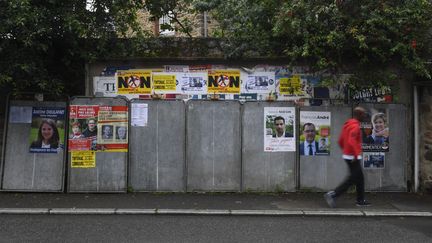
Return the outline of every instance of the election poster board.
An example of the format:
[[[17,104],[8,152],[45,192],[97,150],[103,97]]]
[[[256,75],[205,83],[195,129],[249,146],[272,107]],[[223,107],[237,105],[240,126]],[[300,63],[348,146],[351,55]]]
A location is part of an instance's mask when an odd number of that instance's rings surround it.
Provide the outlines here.
[[[69,147],[69,151],[85,151],[114,152],[127,152],[128,146],[128,129],[127,125],[128,117],[128,110],[127,106],[108,106],[86,105],[71,105],[69,113],[70,122]]]
[[[56,107],[32,107],[32,114],[31,127],[29,139],[30,146],[29,153],[57,153],[64,149],[65,117],[66,108]]]
[[[295,151],[296,149],[295,142],[296,127],[295,123],[296,119],[295,114],[295,107],[264,107],[264,152],[276,152]]]
[[[331,124],[331,112],[305,111],[300,111],[300,133],[299,154],[304,156],[325,155],[330,155],[330,142],[331,134],[330,130]]]
[[[385,153],[383,152],[364,152],[362,157],[363,161],[363,168],[366,169],[384,169],[385,165]]]
[[[390,148],[389,147],[389,130],[388,117],[388,113],[385,109],[381,109],[369,108],[366,113],[366,117],[362,123],[361,121],[362,141],[362,147],[363,151],[378,152],[388,152]]]
[[[240,70],[209,70],[208,73],[208,94],[240,94]]]

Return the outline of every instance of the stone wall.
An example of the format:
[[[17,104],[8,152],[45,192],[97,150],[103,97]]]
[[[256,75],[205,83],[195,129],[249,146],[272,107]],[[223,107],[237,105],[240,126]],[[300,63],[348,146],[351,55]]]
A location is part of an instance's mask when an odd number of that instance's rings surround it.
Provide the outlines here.
[[[419,108],[420,130],[420,190],[432,192],[432,87],[420,87],[420,103]]]

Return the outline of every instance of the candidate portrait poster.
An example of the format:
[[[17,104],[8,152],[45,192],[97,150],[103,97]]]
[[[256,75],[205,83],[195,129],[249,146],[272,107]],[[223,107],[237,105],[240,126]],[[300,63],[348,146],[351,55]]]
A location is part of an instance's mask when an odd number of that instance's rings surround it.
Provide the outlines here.
[[[98,150],[101,150],[105,152],[127,152],[128,148],[128,106],[100,106],[98,116],[98,133],[97,138]]]
[[[296,128],[295,123],[295,107],[264,107],[264,152],[273,152],[294,151],[296,150],[295,141]]]
[[[80,105],[70,105],[69,121],[70,130],[69,137],[69,151],[87,151],[112,152],[127,152],[128,148],[128,110],[127,106],[116,106]]]
[[[69,126],[68,149],[70,151],[77,151],[96,150],[97,142],[97,126],[98,118],[99,106],[95,105],[71,105],[69,108]]]
[[[299,154],[305,156],[326,155],[330,155],[330,141],[331,135],[330,131],[331,123],[331,112],[304,111],[300,111],[300,133]]]
[[[388,113],[385,109],[381,109],[369,108],[366,113],[366,117],[362,123],[361,121],[362,141],[362,147],[363,151],[368,151],[385,152],[389,151],[389,135],[390,135],[388,119]]]
[[[65,126],[65,108],[57,107],[32,107],[32,114],[31,127],[29,139],[30,147],[30,153],[57,153],[64,148]]]

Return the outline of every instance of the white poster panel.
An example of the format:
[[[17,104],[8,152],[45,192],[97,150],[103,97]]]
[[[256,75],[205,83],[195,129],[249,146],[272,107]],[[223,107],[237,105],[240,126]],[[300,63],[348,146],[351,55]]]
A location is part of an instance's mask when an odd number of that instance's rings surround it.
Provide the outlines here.
[[[264,151],[267,152],[296,151],[295,140],[296,129],[295,120],[295,107],[264,107]]]
[[[242,93],[263,93],[267,94],[276,92],[275,91],[275,73],[273,72],[257,72],[249,73],[243,72],[241,73],[242,85]]]
[[[178,83],[179,91],[184,94],[207,94],[207,85],[208,73],[206,72],[185,72],[181,73],[176,73],[176,79]]]
[[[131,106],[131,126],[143,127],[148,125],[148,104],[140,103],[132,103]]]
[[[94,77],[93,78],[93,92],[94,96],[97,93],[102,93],[104,97],[113,97],[117,96],[117,88],[115,84],[116,81],[115,76],[96,76]]]
[[[330,138],[331,116],[331,112],[305,111],[300,111],[300,128],[301,136],[300,134],[299,153],[301,155],[310,156],[319,155],[330,155]]]

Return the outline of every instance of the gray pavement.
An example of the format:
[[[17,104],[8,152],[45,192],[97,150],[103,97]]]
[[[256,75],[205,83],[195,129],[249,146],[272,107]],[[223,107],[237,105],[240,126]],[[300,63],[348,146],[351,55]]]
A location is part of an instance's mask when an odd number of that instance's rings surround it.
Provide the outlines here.
[[[116,194],[84,194],[5,192],[0,192],[0,214],[165,214],[212,215],[265,215],[286,216],[293,215],[316,216],[391,216],[403,217],[407,216],[432,217],[432,194],[398,193],[367,193],[367,199],[373,204],[368,207],[359,207],[355,205],[355,194],[347,194],[337,199],[337,208],[329,208],[323,198],[323,193],[295,193],[273,194],[229,193],[138,193]]]

